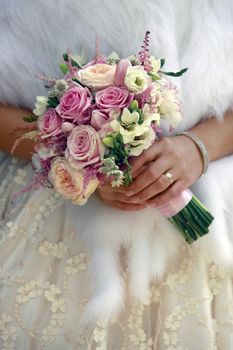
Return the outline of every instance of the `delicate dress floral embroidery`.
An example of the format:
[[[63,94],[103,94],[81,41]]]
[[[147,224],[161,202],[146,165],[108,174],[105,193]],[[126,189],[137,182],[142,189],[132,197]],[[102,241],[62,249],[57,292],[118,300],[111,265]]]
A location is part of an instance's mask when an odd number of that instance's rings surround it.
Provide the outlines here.
[[[2,350],[13,349],[17,348],[16,347],[17,332],[16,328],[12,325],[12,319],[7,313],[3,313],[1,314],[0,315],[0,336],[1,342],[0,340],[1,348]]]
[[[16,184],[22,186],[23,184],[24,186],[26,182],[25,181],[27,176],[27,172],[23,169],[22,170],[21,168],[17,170],[16,174],[13,179]]]
[[[65,274],[69,276],[72,275],[74,275],[81,271],[85,271],[87,268],[87,256],[85,253],[81,253],[78,255],[76,255],[71,258],[69,258],[66,262]]]
[[[42,241],[44,242],[41,242],[38,249],[39,253],[40,253],[45,256],[49,256],[50,255],[58,259],[63,259],[65,255],[66,256],[68,249],[68,247],[63,243],[65,242],[60,242],[53,244],[51,242],[47,241]]]

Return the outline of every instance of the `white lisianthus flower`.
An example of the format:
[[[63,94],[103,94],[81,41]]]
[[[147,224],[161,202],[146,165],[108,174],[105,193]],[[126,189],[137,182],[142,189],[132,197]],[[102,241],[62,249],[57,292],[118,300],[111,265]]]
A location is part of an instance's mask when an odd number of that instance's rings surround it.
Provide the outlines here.
[[[161,120],[160,114],[155,112],[151,111],[150,106],[147,104],[145,104],[142,110],[143,120],[143,121],[142,125],[147,126],[149,127],[154,120],[158,126],[160,123],[160,118]]]
[[[127,88],[132,92],[136,93],[137,94],[141,93],[146,90],[150,81],[149,77],[147,73],[143,68],[144,67],[136,66],[129,66],[126,72],[126,74],[124,79],[124,83]]]
[[[134,124],[126,126],[121,124],[119,121],[115,120],[111,122],[111,127],[114,132],[119,132],[122,136],[124,144],[129,144],[134,141],[135,137],[138,137],[145,133],[147,131],[148,127],[142,124]]]
[[[162,115],[162,118],[167,119],[170,124],[172,128],[175,128],[182,119],[182,117],[180,105],[179,101],[177,99],[177,93],[176,89],[168,89],[163,92],[163,100],[160,106],[159,105],[159,110]]]
[[[124,110],[121,117],[121,120],[113,120],[111,123],[111,127],[113,131],[121,134],[124,144],[130,145],[130,155],[135,156],[140,155],[143,151],[151,146],[154,141],[156,136],[154,131],[151,126],[151,122],[155,122],[158,126],[160,122],[160,114],[155,112],[151,111],[149,104],[145,104],[142,110],[142,119],[140,122],[140,114],[136,111],[130,112],[126,107]]]
[[[154,131],[150,126],[144,134],[143,134],[137,139],[131,142],[130,156],[139,156],[143,151],[147,149],[152,145],[154,141],[156,136]]]
[[[139,124],[138,122],[140,117],[138,113],[138,112],[135,111],[131,113],[126,107],[121,117],[121,121],[117,120],[113,120],[111,123],[111,127],[114,132],[119,132],[121,135],[123,139],[124,144],[130,144],[137,138],[146,133],[151,123],[148,116],[148,120],[144,122]],[[154,120],[155,116],[151,116],[152,120]]]
[[[140,116],[139,116],[138,112],[135,111],[131,112],[130,111],[130,110],[126,108],[125,107],[121,116],[121,120],[122,124],[126,125],[137,124],[139,120]]]
[[[113,120],[111,123],[111,127],[114,132],[118,132],[122,135],[124,144],[128,144],[133,145],[135,141],[138,145],[137,141],[139,141],[140,145],[144,144],[147,140],[145,135],[149,135],[148,133],[151,128],[151,124],[154,120],[158,126],[160,122],[160,114],[151,111],[149,105],[145,104],[142,110],[142,115],[143,119],[142,123],[138,123],[140,117],[138,112],[135,111],[131,112],[126,108],[124,108],[121,118],[121,121],[117,120]],[[136,137],[136,141],[135,140]]]
[[[36,99],[35,105],[35,109],[33,111],[34,114],[39,117],[43,115],[46,111],[47,107],[48,99],[46,96],[37,96]]]
[[[151,73],[156,75],[160,69],[161,67],[161,61],[160,59],[156,59],[154,56],[150,56],[150,64],[151,62],[152,69]]]

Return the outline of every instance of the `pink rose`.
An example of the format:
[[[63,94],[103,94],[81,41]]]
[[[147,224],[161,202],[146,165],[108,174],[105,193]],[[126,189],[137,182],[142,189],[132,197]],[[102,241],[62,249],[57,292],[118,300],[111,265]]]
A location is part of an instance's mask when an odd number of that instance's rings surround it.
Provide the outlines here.
[[[98,134],[95,129],[88,125],[81,125],[75,127],[67,139],[67,148],[65,152],[65,156],[73,167],[77,169],[81,169],[89,165],[95,164],[100,161],[103,157],[105,149]]]
[[[59,113],[62,118],[69,119],[74,121],[78,121],[79,117],[81,117],[87,110],[91,105],[92,97],[90,91],[86,88],[76,85],[78,86],[74,86],[67,91],[62,97],[60,101],[60,104],[56,107],[56,111]]]
[[[91,179],[88,183],[84,183],[84,175],[85,175],[83,170],[79,170],[73,169],[65,158],[58,157],[53,160],[51,164],[51,168],[49,174],[49,179],[52,183],[56,191],[63,195],[67,199],[71,200],[73,203],[81,205],[85,204],[88,199],[93,192],[98,188],[99,182],[95,177],[95,179]]]
[[[53,136],[56,136],[60,134],[61,134],[62,130],[61,131],[62,118],[56,113],[55,109],[49,109],[45,114],[38,119],[38,127],[42,134],[44,134],[40,137],[45,138]]]
[[[133,99],[133,94],[130,93],[127,89],[116,87],[110,87],[103,90],[97,92],[95,96],[96,104],[99,108],[104,110],[109,111],[113,109],[117,110],[125,108],[127,108],[130,104]]]

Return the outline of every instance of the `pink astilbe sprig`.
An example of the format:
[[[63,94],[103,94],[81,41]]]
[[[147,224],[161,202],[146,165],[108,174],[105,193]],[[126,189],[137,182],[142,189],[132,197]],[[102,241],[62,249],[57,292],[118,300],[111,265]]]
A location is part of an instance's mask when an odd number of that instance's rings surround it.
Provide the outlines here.
[[[20,131],[26,131],[24,132],[29,131],[27,132],[32,131],[33,131],[37,130],[37,126],[36,124],[28,125],[21,125],[19,124],[14,130],[10,132],[9,136],[13,135],[15,132]]]
[[[22,141],[27,139],[35,141],[37,141],[38,137],[38,131],[34,130],[33,131],[23,134],[22,136],[16,139],[11,149],[10,153],[13,155],[16,149]]]
[[[48,77],[40,74],[35,74],[36,78],[45,82],[49,84],[50,85],[44,85],[49,88],[55,85],[55,84],[57,80],[53,78]]]
[[[37,190],[41,188],[52,188],[52,186],[49,182],[48,180],[48,176],[45,174],[39,173],[35,173],[32,182],[27,185],[23,187],[18,191],[14,193],[11,197],[11,202],[13,205],[17,198],[24,194],[29,193],[33,191]]]
[[[153,89],[152,85],[151,87],[150,85],[148,88],[141,93],[140,98],[139,104],[140,108],[143,108],[145,104],[150,102],[151,98],[151,92]]]
[[[84,173],[83,188],[83,193],[85,192],[88,185],[90,181],[98,178],[99,171],[99,167],[95,165],[96,166],[91,166],[86,168]]]
[[[151,72],[153,70],[150,59],[149,48],[149,37],[150,33],[148,30],[145,34],[144,40],[143,41],[143,45],[141,46],[142,50],[140,51],[138,57],[139,55],[139,60],[141,64],[147,72]]]
[[[101,57],[100,50],[100,42],[99,37],[96,37],[95,46],[95,62],[97,63],[100,57]]]

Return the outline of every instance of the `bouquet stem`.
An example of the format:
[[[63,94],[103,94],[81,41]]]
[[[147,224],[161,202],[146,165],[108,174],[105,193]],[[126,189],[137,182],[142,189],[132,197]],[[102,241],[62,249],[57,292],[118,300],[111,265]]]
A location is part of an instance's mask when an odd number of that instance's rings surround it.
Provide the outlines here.
[[[190,244],[197,240],[198,238],[203,236],[209,232],[209,227],[212,222],[214,218],[210,212],[207,209],[191,192],[187,190],[182,192],[181,196],[169,203],[165,206],[159,208],[161,213],[168,218],[171,223],[179,230],[184,237],[186,241]],[[181,205],[183,201],[183,206]]]

